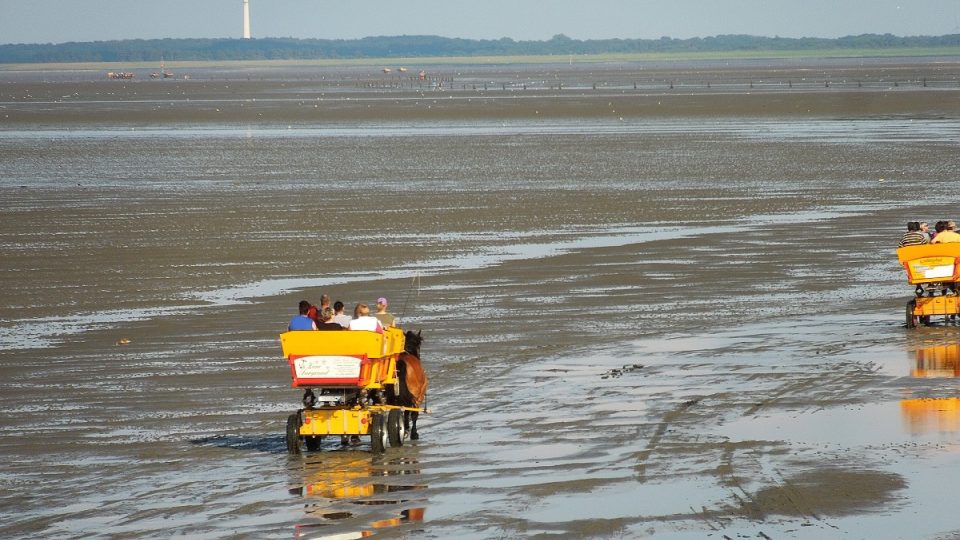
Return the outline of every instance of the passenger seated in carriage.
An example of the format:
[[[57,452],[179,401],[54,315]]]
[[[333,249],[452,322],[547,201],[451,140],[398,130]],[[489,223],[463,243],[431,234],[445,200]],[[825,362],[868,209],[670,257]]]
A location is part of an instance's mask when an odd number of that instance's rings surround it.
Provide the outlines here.
[[[307,300],[300,301],[298,307],[300,313],[292,318],[288,326],[288,331],[302,331],[317,330],[316,324],[312,318],[308,316],[311,305]]]
[[[315,324],[319,324],[321,321],[319,313],[319,308],[315,305],[310,304],[308,310],[306,314]]]
[[[903,234],[899,243],[898,247],[927,244],[929,241],[928,237],[922,232],[920,222],[912,221],[907,223],[907,231]]]
[[[956,224],[954,220],[950,220],[945,222],[943,231],[939,232],[932,241],[932,243],[951,243],[960,242],[960,234],[955,232]]]
[[[322,321],[317,325],[317,329],[323,331],[339,331],[346,329],[338,323],[334,321],[334,309],[330,307],[326,307],[321,310],[321,317]]]
[[[354,318],[349,322],[349,330],[364,330],[377,332],[382,334],[384,331],[383,326],[377,318],[370,315],[369,307],[363,303],[357,305],[354,311]]]
[[[334,302],[333,306],[335,314],[333,320],[338,323],[344,328],[348,328],[351,317],[343,313],[345,305],[344,307],[343,301],[339,301]]]
[[[379,320],[384,327],[393,327],[397,326],[396,321],[396,317],[388,312],[387,311],[387,307],[388,303],[386,297],[379,297],[376,305],[377,311],[373,316]]]

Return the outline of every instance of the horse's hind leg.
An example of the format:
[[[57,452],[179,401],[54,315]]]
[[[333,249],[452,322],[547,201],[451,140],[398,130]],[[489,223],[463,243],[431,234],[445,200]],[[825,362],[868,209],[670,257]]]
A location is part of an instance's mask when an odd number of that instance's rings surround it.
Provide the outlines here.
[[[416,425],[419,414],[419,412],[415,411],[409,411],[410,418],[410,422],[412,427],[409,432],[410,432],[410,440],[418,440],[419,437]],[[406,421],[406,414],[405,419]]]

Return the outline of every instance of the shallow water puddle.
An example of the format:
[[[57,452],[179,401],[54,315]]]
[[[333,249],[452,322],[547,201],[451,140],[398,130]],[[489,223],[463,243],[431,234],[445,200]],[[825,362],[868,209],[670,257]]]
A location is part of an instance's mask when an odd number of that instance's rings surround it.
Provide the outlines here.
[[[623,482],[584,492],[548,495],[536,501],[524,515],[527,520],[542,523],[562,523],[571,521],[599,519],[636,518],[640,516],[663,516],[687,514],[694,508],[698,509],[711,506],[724,496],[724,491],[704,478],[682,478],[666,483],[639,483],[635,481]]]
[[[736,441],[780,441],[793,444],[833,447],[854,447],[870,445],[897,445],[932,444],[939,448],[960,451],[960,398],[916,399],[834,407],[825,409],[767,413],[744,417],[720,425],[712,431]]]
[[[821,538],[824,526],[833,530],[854,531],[863,538],[919,538],[955,527],[954,488],[960,480],[960,398],[907,399],[799,412],[782,412],[743,418],[718,426],[713,432],[737,441],[757,440],[782,441],[789,445],[791,455],[817,472],[825,465],[833,462],[837,475],[860,475],[838,484],[837,489],[857,493],[879,482],[888,482],[888,487],[878,486],[877,500],[866,498],[850,508],[821,502],[822,510],[810,513],[818,518],[810,520],[811,530],[796,529],[797,538]],[[763,483],[752,486],[753,497],[759,501],[767,491],[778,489],[794,497],[807,486],[803,472],[765,487]],[[778,478],[782,466],[769,463],[765,468],[770,477]],[[768,512],[791,514],[795,510],[789,505],[782,508],[775,505],[767,508]]]

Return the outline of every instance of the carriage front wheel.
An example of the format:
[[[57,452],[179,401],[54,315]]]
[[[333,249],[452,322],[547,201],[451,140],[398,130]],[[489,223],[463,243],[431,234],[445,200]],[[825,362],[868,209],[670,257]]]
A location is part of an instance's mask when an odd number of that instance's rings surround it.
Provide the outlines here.
[[[286,428],[286,443],[288,452],[293,455],[301,454],[300,443],[300,436],[299,432],[300,424],[300,417],[299,413],[293,413],[288,418]]]

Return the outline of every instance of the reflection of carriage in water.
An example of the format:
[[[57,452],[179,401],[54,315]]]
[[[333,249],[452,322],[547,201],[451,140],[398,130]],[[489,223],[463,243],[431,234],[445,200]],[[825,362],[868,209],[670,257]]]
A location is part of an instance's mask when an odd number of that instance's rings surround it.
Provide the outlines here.
[[[290,366],[294,388],[304,388],[303,408],[288,417],[286,433],[287,448],[291,454],[301,453],[301,440],[308,450],[318,450],[323,436],[355,437],[370,435],[372,451],[383,453],[387,446],[401,446],[407,437],[416,438],[416,421],[426,388],[426,378],[423,374],[418,357],[420,334],[387,327],[383,333],[361,330],[339,331],[290,331],[280,335],[283,352]]]
[[[911,371],[911,376],[917,378],[960,378],[960,343],[950,342],[925,346],[916,351],[914,367]]]
[[[905,424],[913,434],[927,433],[945,435],[960,433],[960,399],[951,395],[947,397],[938,394],[936,390],[930,393],[930,388],[919,385],[908,391],[900,403]],[[915,378],[960,378],[960,343],[954,342],[948,334],[946,341],[924,346],[915,351],[915,359],[910,375]],[[949,388],[939,385],[933,388]]]
[[[421,480],[418,460],[406,457],[392,458],[382,461],[359,458],[351,453],[332,453],[319,460],[303,460],[303,483],[298,492],[305,500],[305,514],[310,517],[329,521],[340,521],[353,516],[352,524],[361,529],[353,533],[329,536],[323,534],[323,538],[358,538],[372,536],[373,530],[399,526],[406,523],[423,521],[426,509],[422,504],[426,502],[424,497],[416,493],[428,488]],[[363,525],[358,525],[358,518],[363,519],[362,513],[352,510],[359,505],[379,508],[368,515],[372,518]],[[296,494],[297,490],[293,489],[290,494]]]
[[[909,284],[915,285],[915,297],[906,304],[906,326],[911,329],[919,324],[929,324],[932,316],[941,316],[953,320],[960,310],[960,243],[942,243],[907,246],[897,249],[898,259],[905,268]]]

